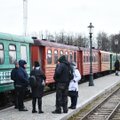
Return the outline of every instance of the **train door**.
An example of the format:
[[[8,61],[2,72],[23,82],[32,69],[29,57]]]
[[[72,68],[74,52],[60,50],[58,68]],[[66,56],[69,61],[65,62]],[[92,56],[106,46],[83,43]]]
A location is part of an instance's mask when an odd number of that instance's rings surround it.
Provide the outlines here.
[[[34,65],[34,61],[39,61],[40,64],[44,72],[45,69],[44,67],[45,65],[45,52],[44,48],[46,47],[40,46],[32,46],[31,49],[31,53],[32,67]]]
[[[83,74],[83,66],[82,62],[83,64],[82,57],[82,51],[78,51],[80,52],[77,52],[77,62],[78,68],[81,74],[82,76]]]
[[[112,63],[113,65],[112,60],[112,54],[110,54],[110,70],[112,70]]]
[[[40,46],[39,49],[39,58],[40,64],[44,73],[45,73],[45,64],[46,60],[45,47],[44,46]]]
[[[103,71],[102,70],[102,60],[101,56],[102,58],[101,53],[99,50],[98,55],[99,60],[98,58],[99,63],[98,61],[99,65],[99,72]]]

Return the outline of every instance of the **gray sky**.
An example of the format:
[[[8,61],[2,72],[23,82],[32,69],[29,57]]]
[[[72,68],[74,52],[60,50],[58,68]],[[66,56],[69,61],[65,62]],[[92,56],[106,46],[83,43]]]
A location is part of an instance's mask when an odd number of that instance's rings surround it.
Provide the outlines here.
[[[29,33],[34,31],[35,32],[44,31],[48,30],[50,32],[58,32],[62,30],[66,32],[80,33],[84,34],[88,34],[88,30],[87,26],[88,26],[90,22],[92,22],[94,26],[94,32],[95,36],[98,32],[105,32],[109,34],[114,34],[119,32],[120,30],[120,7],[119,9],[120,4],[120,0],[28,0],[28,17],[27,32]],[[10,33],[15,34],[23,34],[23,0],[0,0],[0,13],[1,17],[0,22],[0,32]]]

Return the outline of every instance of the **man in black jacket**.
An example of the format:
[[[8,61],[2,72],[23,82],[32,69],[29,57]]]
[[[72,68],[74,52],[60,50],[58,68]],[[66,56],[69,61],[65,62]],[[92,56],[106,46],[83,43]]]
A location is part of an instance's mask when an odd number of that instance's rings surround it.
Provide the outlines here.
[[[115,75],[118,76],[120,75],[118,74],[120,65],[118,58],[115,62],[114,66],[115,68]]]
[[[59,63],[57,65],[55,71],[54,78],[56,82],[56,110],[51,113],[56,113],[60,114],[61,112],[61,107],[63,107],[63,112],[66,113],[68,112],[68,105],[67,107],[68,99],[67,97],[68,93],[69,77],[69,67],[70,65],[68,61],[67,61],[65,56],[63,56],[65,55],[61,56],[58,60]]]

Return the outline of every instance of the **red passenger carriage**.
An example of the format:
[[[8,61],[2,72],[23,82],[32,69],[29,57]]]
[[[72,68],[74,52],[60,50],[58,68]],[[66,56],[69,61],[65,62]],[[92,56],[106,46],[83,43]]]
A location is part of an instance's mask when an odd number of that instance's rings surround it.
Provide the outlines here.
[[[69,62],[73,61],[77,63],[78,68],[82,76],[89,76],[90,70],[90,49],[88,48],[79,47],[75,46],[62,44],[54,42],[46,41],[44,40],[34,39],[34,43],[31,48],[31,54],[32,66],[34,62],[35,61],[39,61],[45,74],[46,74],[47,79],[46,80],[46,85],[53,87],[53,86],[55,82],[53,79],[53,77],[57,61],[57,60],[60,56],[64,54],[68,60]],[[105,73],[109,71],[110,71],[110,53],[108,52],[101,51],[93,49],[92,50],[92,68],[94,77],[96,77],[99,73],[103,72]]]
[[[100,61],[101,69],[100,67],[101,71],[100,69],[101,73],[105,72],[103,73],[108,73],[110,70],[110,55],[111,53],[110,52],[100,51]]]
[[[78,47],[67,45],[57,43],[53,42],[46,41],[42,40],[35,39],[34,42],[34,43],[31,48],[32,54],[31,52],[32,66],[35,60],[39,61],[45,74],[46,74],[46,84],[51,87],[53,86],[54,82],[53,77],[57,61],[57,60],[60,56],[64,54],[68,60],[68,61],[72,62],[71,61],[77,62],[77,63],[80,68],[80,62],[81,64],[80,58],[78,56],[79,54]],[[81,71],[81,68],[80,69]]]
[[[80,65],[81,69],[81,75],[84,76],[89,76],[90,72],[90,49],[88,48],[84,48],[80,47],[80,51],[79,58],[81,62],[81,67]],[[99,65],[100,61],[100,57],[99,50],[92,49],[92,71],[94,76],[96,76],[99,72],[100,74],[100,63]]]

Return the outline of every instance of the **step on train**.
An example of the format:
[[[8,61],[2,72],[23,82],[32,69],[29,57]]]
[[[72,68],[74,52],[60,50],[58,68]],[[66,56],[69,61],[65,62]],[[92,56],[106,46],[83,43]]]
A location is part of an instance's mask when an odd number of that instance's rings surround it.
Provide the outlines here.
[[[39,61],[42,68],[42,69],[46,75],[46,86],[48,86],[52,89],[55,85],[55,80],[54,82],[53,76],[56,65],[57,60],[60,56],[65,55],[69,62],[73,61],[76,62],[83,79],[82,80],[82,81],[86,80],[84,78],[88,79],[90,71],[90,52],[89,48],[86,48],[69,45],[62,44],[54,42],[47,41],[45,40],[41,40],[34,37],[33,38],[29,37],[15,35],[3,33],[0,33],[0,105],[4,104],[8,99],[9,94],[12,94],[14,90],[13,82],[11,79],[10,74],[11,76],[11,71],[14,67],[14,62],[15,60],[20,61],[18,60],[23,59],[27,61],[27,73],[30,74],[30,70],[32,69],[34,61]],[[93,49],[92,50],[92,66],[93,74],[94,78],[98,77],[98,76],[107,74],[114,71],[114,64],[116,60],[116,54],[114,53],[99,50]],[[120,59],[120,55],[118,54],[117,56],[119,60]]]

